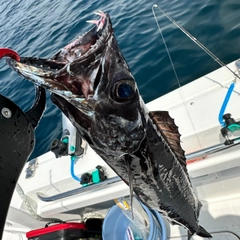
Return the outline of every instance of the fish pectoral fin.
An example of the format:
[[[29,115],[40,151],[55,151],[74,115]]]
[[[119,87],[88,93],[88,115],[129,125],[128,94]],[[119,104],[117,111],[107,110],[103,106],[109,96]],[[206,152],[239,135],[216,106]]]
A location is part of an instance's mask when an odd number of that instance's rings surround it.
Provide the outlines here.
[[[151,111],[150,110],[149,115],[153,122],[154,123],[164,139],[168,144],[172,151],[176,156],[180,164],[185,168],[186,168],[186,162],[185,153],[180,144],[180,135],[177,127],[174,121],[174,119],[172,119],[167,111]]]

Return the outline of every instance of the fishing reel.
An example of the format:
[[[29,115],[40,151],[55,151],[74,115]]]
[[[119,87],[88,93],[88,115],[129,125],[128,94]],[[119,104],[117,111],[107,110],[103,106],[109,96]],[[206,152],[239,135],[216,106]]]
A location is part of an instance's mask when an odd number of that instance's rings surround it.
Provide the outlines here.
[[[228,135],[229,132],[233,133],[234,132],[240,130],[240,121],[236,122],[234,118],[232,118],[230,113],[228,113],[223,115],[223,118],[225,125],[222,129],[221,127],[221,132],[222,136],[227,140],[223,143],[226,145],[230,145],[234,143],[234,139],[230,139]]]

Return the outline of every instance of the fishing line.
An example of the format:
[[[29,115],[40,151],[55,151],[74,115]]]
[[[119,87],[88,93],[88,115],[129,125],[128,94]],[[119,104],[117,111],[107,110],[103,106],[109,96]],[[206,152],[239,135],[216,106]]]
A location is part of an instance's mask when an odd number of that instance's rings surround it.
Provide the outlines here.
[[[214,54],[206,47],[195,37],[191,34],[184,28],[180,25],[170,16],[160,7],[156,4],[152,5],[152,9],[158,28],[163,40],[166,49],[172,66],[177,80],[180,88],[180,83],[178,78],[169,52],[163,36],[155,14],[154,8],[158,8],[161,13],[167,18],[180,30],[190,39],[197,45],[215,61],[222,67],[224,67],[232,73],[235,77],[235,78],[231,85],[228,89],[227,94],[224,100],[218,116],[219,123],[223,126],[225,126],[225,124],[223,118],[224,113],[230,97],[232,93],[233,91],[234,93],[234,88],[236,81],[236,79],[240,79],[240,76],[233,71]],[[184,106],[185,104],[183,100]],[[187,110],[188,116],[189,114]],[[192,122],[193,128],[194,126]]]
[[[178,76],[176,72],[175,66],[174,65],[169,51],[164,37],[162,33],[162,30],[157,20],[154,9],[153,7],[155,7],[155,5],[158,6],[155,3],[152,8],[152,9],[154,16],[156,22],[159,30],[159,32],[161,36],[166,50],[171,64],[172,68],[174,72],[174,74],[177,80],[179,87],[181,87],[180,82]]]
[[[157,18],[155,14],[154,8],[158,7],[160,9],[158,5],[156,4],[155,3],[152,7],[152,11],[158,28],[159,32],[161,36],[166,50],[173,70],[179,87],[179,93],[183,103],[184,107],[186,111],[191,124],[195,133],[195,135],[197,139],[199,145],[202,149],[202,146],[196,130],[193,122],[187,108],[186,103],[184,100],[182,93],[181,88],[180,80],[179,79],[173,62],[169,51],[165,40],[163,35],[162,32],[161,28],[158,22]]]
[[[154,8],[158,8],[161,13],[166,17],[179,29],[188,37],[196,44],[205,52],[215,61],[221,66],[227,68],[233,75],[239,79],[240,79],[240,76],[238,75],[233,71],[224,63],[214,54],[206,47],[196,38],[192,35],[185,29],[180,25],[170,16],[162,9],[156,4],[154,4],[152,8],[155,17],[155,15]],[[156,21],[156,18],[155,19]]]

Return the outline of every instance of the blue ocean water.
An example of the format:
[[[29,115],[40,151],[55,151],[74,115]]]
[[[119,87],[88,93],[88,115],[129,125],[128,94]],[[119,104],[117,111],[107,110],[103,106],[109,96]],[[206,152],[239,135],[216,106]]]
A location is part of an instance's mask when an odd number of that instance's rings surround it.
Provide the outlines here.
[[[176,80],[154,18],[152,12],[152,5],[157,4],[220,58],[223,62],[228,63],[240,57],[240,2],[236,0],[221,1],[213,0],[171,0],[150,0],[130,1],[122,0],[114,1],[106,0],[78,1],[71,0],[67,1],[53,0],[16,0],[12,1],[0,1],[0,47],[8,47],[14,49],[22,56],[50,57],[65,45],[92,27],[84,21],[98,18],[92,14],[95,10],[100,9],[110,14],[113,24],[116,38],[136,80],[141,94],[146,103],[178,87]],[[185,84],[219,67],[220,66],[208,56],[157,10],[156,14],[175,66],[181,85]],[[10,69],[4,60],[0,60],[0,94],[9,98],[17,104],[24,110],[28,109],[34,101],[34,85],[25,80]],[[51,103],[48,92],[47,108],[39,126],[36,130],[36,146],[31,158],[35,157],[49,150],[50,142],[61,135],[61,112]]]

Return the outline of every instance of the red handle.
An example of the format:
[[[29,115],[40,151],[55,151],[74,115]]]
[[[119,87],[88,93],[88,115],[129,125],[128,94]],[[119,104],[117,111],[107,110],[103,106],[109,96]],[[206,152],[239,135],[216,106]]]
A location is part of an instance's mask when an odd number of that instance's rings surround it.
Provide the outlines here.
[[[5,56],[11,57],[12,58],[16,60],[16,61],[20,61],[20,56],[17,54],[18,53],[10,49],[6,48],[0,48],[0,59]]]

